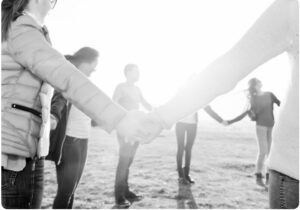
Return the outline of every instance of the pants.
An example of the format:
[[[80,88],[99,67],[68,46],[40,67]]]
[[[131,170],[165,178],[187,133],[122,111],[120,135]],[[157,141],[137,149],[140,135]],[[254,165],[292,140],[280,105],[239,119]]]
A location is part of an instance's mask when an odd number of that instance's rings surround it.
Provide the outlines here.
[[[182,177],[182,164],[183,154],[185,151],[185,168],[189,169],[191,161],[192,148],[196,137],[197,129],[197,124],[192,124],[180,122],[176,124],[176,128],[177,146],[177,168],[179,175],[179,177]]]
[[[294,179],[286,175],[273,170],[270,170],[269,191],[269,205],[271,209],[276,209],[283,208],[294,209],[298,207],[299,203],[299,180]]]
[[[120,201],[120,200],[124,199],[129,192],[128,178],[129,176],[129,169],[132,163],[138,147],[139,143],[129,144],[131,143],[126,143],[122,137],[118,136],[119,146],[119,159],[116,172],[115,185],[115,198],[116,202]]]
[[[26,164],[25,168],[21,171],[17,172],[9,170],[2,168],[2,207],[10,209],[27,209],[31,208],[36,209],[40,209],[42,201],[43,193],[44,171],[44,159],[43,158],[39,159],[26,159]]]
[[[262,126],[257,125],[256,128],[257,139],[259,152],[258,153],[255,172],[258,173],[263,173],[264,163],[266,158],[268,157],[271,146],[272,140],[272,127],[268,127]]]
[[[88,139],[81,139],[73,137],[67,136],[63,146],[63,150],[60,164],[56,166],[58,187],[57,194],[54,201],[53,208],[56,209],[71,209],[73,205],[75,191],[82,175],[86,160],[88,147]]]

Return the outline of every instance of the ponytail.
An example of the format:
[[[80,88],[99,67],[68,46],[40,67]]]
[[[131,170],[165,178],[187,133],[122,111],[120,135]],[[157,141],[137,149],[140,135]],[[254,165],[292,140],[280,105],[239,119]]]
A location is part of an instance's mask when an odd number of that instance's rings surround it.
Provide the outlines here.
[[[22,15],[22,13],[28,4],[29,2],[29,0],[2,0],[1,7],[2,17],[1,21],[2,27],[1,25],[2,35],[1,33],[2,38],[2,42],[6,41],[8,37],[8,32],[10,28],[12,22],[16,20],[18,17]]]

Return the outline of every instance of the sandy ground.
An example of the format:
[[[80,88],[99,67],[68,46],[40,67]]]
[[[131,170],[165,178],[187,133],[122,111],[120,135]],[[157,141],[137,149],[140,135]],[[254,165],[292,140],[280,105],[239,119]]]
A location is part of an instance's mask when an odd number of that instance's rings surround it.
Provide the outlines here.
[[[164,131],[163,137],[159,137],[150,144],[140,146],[131,169],[129,182],[132,190],[145,197],[142,201],[134,203],[130,208],[143,209],[166,208],[170,209],[199,208],[268,208],[267,191],[256,185],[253,175],[254,166],[257,150],[254,123],[244,122],[228,127],[213,123],[200,122],[196,141],[194,146],[191,170],[191,176],[195,179],[196,184],[189,186],[178,185],[175,159],[177,147],[173,131]],[[114,198],[113,194],[115,173],[118,155],[118,146],[115,134],[110,135],[99,129],[93,129],[89,145],[88,158],[81,181],[77,189],[73,208],[112,208],[114,204]],[[43,208],[51,208],[56,191],[56,175],[53,163],[47,161],[45,171],[45,187],[43,203]]]

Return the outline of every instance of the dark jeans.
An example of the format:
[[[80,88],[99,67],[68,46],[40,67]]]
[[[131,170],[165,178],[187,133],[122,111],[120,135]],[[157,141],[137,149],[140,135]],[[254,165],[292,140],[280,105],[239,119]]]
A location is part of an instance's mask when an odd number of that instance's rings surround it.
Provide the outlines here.
[[[293,209],[297,208],[299,204],[299,180],[294,179],[288,176],[278,172],[274,170],[270,170],[269,187],[269,204],[271,209],[278,209],[282,208]]]
[[[57,194],[54,201],[53,208],[56,209],[71,209],[73,205],[75,191],[82,175],[86,160],[88,147],[88,139],[81,139],[73,137],[67,136],[63,146],[63,150],[60,164],[56,166],[58,187]]]
[[[2,168],[2,207],[10,209],[27,209],[31,208],[36,209],[40,209],[43,195],[44,170],[44,159],[42,158],[40,159],[26,159],[26,164],[25,168],[21,171],[17,172],[9,170]]]
[[[191,161],[192,148],[196,137],[197,129],[197,125],[196,123],[194,124],[178,122],[176,125],[176,129],[177,145],[177,168],[179,175],[179,177],[182,177],[182,164],[183,154],[185,151],[185,168],[189,169]]]
[[[132,144],[124,142],[124,140],[122,137],[118,136],[119,146],[120,144],[119,151],[119,160],[116,173],[115,184],[115,199],[117,203],[124,198],[129,191],[128,179],[129,173],[129,169],[133,161],[137,148],[139,144],[137,142],[132,145]]]

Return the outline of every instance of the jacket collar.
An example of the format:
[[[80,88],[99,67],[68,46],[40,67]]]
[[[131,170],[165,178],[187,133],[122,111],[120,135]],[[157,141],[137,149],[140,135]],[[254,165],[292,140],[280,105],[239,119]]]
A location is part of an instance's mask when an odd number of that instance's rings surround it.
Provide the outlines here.
[[[30,16],[40,27],[43,27],[45,25],[41,22],[40,22],[36,16],[36,15],[33,14],[33,13],[26,11],[24,11],[23,14],[26,15]]]

